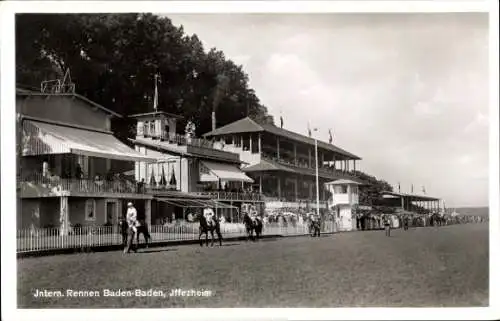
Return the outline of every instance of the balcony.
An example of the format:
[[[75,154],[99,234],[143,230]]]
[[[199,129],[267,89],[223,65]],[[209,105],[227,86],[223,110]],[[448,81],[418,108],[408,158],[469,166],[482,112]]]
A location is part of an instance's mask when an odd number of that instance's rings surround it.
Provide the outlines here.
[[[46,177],[39,173],[30,173],[32,174],[22,175],[18,180],[18,186],[21,197],[38,197],[67,196],[83,194],[89,195],[94,194],[98,195],[109,194],[145,194],[152,189],[148,186],[142,186],[134,181],[125,179],[102,180],[98,179],[89,179],[61,178],[57,176]],[[168,188],[168,186],[154,187],[155,190]]]
[[[282,165],[294,168],[301,169],[305,169],[311,171],[311,175],[315,176],[315,170],[316,170],[315,166],[310,167],[307,163],[297,164],[291,159],[281,158],[279,159],[275,157],[269,155],[263,154],[262,158]],[[332,167],[321,166],[317,169],[319,174],[328,175],[336,175],[344,177],[356,178],[357,177],[354,173],[354,171],[346,171],[335,169]]]
[[[206,192],[196,192],[195,194],[203,196],[207,196],[213,199],[228,201],[261,201],[262,199],[262,195],[257,193],[231,192],[208,191]]]
[[[230,152],[221,150],[214,147],[214,142],[205,139],[199,138],[187,138],[183,135],[175,134],[164,132],[157,134],[151,135],[150,133],[144,132],[144,137],[150,139],[168,144],[172,144],[181,147],[184,152],[201,155],[226,159],[235,161],[239,161],[239,155],[235,153]]]

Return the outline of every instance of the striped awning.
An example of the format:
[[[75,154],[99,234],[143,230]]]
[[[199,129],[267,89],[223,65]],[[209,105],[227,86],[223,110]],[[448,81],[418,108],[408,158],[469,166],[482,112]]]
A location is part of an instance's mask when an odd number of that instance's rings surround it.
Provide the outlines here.
[[[247,182],[252,183],[255,181],[249,177],[242,171],[236,166],[232,165],[207,161],[201,161],[200,168],[200,182],[216,182],[220,180],[226,181],[239,182]]]
[[[24,120],[23,125],[22,156],[28,156],[54,154],[73,154],[121,160],[151,162],[156,162],[157,159],[143,155],[124,144],[108,132],[79,128],[70,126],[39,121],[29,120]]]

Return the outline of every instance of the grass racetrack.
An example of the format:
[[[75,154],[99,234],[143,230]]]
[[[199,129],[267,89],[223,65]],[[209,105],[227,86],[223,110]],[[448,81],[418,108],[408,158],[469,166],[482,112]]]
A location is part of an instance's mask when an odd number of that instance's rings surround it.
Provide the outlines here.
[[[294,237],[262,240],[256,243],[226,242],[223,247],[201,248],[195,245],[145,249],[126,255],[118,251],[18,259],[18,308],[96,308],[119,307],[128,308],[151,307],[356,307],[455,307],[488,306],[489,269],[488,224],[465,224],[436,228],[432,227],[393,231],[391,238],[385,237],[384,231],[373,231],[345,233],[324,236],[320,238]],[[164,290],[165,297],[143,297],[134,295],[123,297],[103,297],[104,289],[119,290],[151,289]],[[99,290],[100,297],[34,297],[35,290],[60,290],[64,296],[67,290]],[[169,296],[170,290],[177,289],[212,290],[211,296]]]

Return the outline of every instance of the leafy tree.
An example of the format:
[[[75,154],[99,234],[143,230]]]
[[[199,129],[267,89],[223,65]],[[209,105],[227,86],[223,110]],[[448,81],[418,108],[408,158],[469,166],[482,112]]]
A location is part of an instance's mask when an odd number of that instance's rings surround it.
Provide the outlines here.
[[[66,70],[70,69],[77,92],[123,115],[151,111],[154,92],[154,75],[159,72],[162,81],[159,87],[159,110],[183,115],[186,119],[177,126],[181,131],[190,118],[196,123],[198,135],[211,130],[211,111],[217,109],[217,126],[221,126],[248,115],[260,121],[273,122],[272,117],[267,114],[267,108],[261,104],[253,89],[248,87],[248,76],[241,67],[225,57],[224,53],[212,47],[207,53],[197,35],[185,35],[183,28],[174,26],[169,18],[146,14],[125,14],[21,14],[16,17],[16,77],[19,84],[38,87],[43,80],[61,78]],[[133,120],[126,120],[112,124],[117,136],[128,137],[134,135]]]
[[[356,171],[355,174],[357,177],[366,183],[366,185],[361,185],[359,188],[359,203],[365,205],[373,205],[374,201],[382,197],[382,192],[393,191],[392,186],[387,182],[383,180],[379,180],[375,177],[360,171]]]

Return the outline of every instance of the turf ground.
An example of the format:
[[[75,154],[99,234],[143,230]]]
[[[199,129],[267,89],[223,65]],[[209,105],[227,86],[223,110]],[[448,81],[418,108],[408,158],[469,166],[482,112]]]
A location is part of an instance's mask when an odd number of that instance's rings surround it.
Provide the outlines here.
[[[89,253],[18,259],[18,304],[20,308],[76,307],[80,308],[119,307],[302,307],[371,307],[382,306],[395,307],[488,306],[489,273],[488,228],[487,224],[467,224],[433,228],[420,228],[407,231],[395,230],[390,238],[386,238],[383,231],[373,231],[345,233],[324,236],[320,238],[296,237],[262,240],[256,243],[226,242],[223,247],[203,248],[194,245],[144,249],[136,254],[125,255],[120,252]],[[117,290],[156,289],[165,291],[165,297],[103,297],[104,289]],[[54,297],[36,298],[33,294],[38,290],[59,290],[66,296],[66,290],[98,290],[101,297]],[[196,297],[169,296],[170,291],[177,288],[213,291],[210,296]]]

